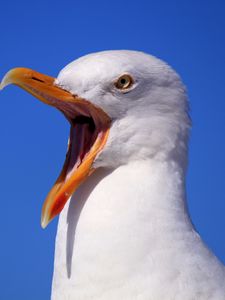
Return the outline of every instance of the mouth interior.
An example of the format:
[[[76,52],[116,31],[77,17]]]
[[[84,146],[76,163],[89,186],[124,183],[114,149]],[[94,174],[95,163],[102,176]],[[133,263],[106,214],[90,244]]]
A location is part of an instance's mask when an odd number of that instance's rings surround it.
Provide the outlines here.
[[[77,115],[74,119],[70,120],[71,126],[70,130],[70,134],[68,144],[68,148],[65,163],[63,169],[64,173],[65,171],[64,181],[67,181],[71,176],[79,167],[85,158],[86,158],[95,142],[100,132],[97,128],[94,121],[92,117],[82,116],[84,115]]]

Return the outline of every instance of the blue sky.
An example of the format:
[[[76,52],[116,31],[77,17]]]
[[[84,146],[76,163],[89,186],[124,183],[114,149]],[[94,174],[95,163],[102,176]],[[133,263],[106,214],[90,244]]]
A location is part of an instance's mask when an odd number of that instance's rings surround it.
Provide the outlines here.
[[[69,0],[61,1],[27,1],[2,1],[0,15],[1,36],[0,51],[0,78],[11,68],[19,66],[29,67],[55,77],[62,67],[79,56],[92,52],[109,49],[133,49],[145,51],[161,58],[173,66],[182,77],[189,91],[193,124],[190,147],[190,159],[187,186],[189,208],[193,222],[205,241],[221,260],[225,263],[225,104],[225,2],[221,0],[214,1],[204,0],[177,1],[173,0],[105,1]],[[0,298],[6,300],[49,300],[53,263],[54,244],[57,220],[53,221],[45,231],[40,228],[40,218],[42,203],[59,172],[65,156],[69,126],[61,114],[52,108],[44,105],[17,87],[12,86],[0,93],[0,134],[1,138],[0,157],[1,210],[0,227],[1,242],[0,253],[0,277],[1,287]]]

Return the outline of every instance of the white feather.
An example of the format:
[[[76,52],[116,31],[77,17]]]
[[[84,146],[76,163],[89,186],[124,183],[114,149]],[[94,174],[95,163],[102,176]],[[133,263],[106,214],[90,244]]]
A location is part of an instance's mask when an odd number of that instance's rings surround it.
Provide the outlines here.
[[[57,84],[78,95],[85,98],[103,108],[113,119],[110,135],[105,148],[95,161],[95,166],[100,168],[79,188],[61,214],[57,232],[54,273],[52,292],[52,300],[66,299],[93,300],[135,299],[142,300],[190,300],[225,299],[225,268],[207,248],[192,226],[186,206],[185,179],[188,137],[190,125],[187,99],[184,87],[177,74],[165,63],[144,53],[132,51],[107,51],[85,56],[71,63],[59,73]],[[134,88],[126,94],[117,91],[113,84],[116,78],[125,73],[131,74],[135,81]]]

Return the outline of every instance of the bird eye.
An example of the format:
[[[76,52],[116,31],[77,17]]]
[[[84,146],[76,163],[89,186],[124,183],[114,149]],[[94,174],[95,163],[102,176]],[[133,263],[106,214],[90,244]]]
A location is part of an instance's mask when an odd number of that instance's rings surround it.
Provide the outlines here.
[[[126,90],[132,86],[134,81],[133,82],[133,78],[129,75],[127,74],[123,74],[125,75],[120,76],[115,83],[116,88],[122,90]]]

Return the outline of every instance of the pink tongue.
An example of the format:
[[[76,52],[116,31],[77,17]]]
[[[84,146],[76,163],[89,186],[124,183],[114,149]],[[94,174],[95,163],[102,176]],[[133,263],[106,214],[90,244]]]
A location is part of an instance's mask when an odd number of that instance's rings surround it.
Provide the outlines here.
[[[67,174],[65,180],[69,179],[73,171],[78,168],[82,161],[84,157],[88,152],[90,150],[91,142],[91,138],[92,136],[89,129],[89,125],[87,124],[75,124],[77,125],[71,127],[70,140],[71,145],[70,146],[70,153],[69,164],[67,170]]]
[[[71,128],[70,139],[70,153],[69,164],[67,170],[67,174],[65,180],[69,179],[71,175],[73,168],[75,167],[77,168],[81,162],[80,153],[83,146],[84,136],[84,132],[85,126],[80,124],[76,124],[76,126],[72,126]]]

